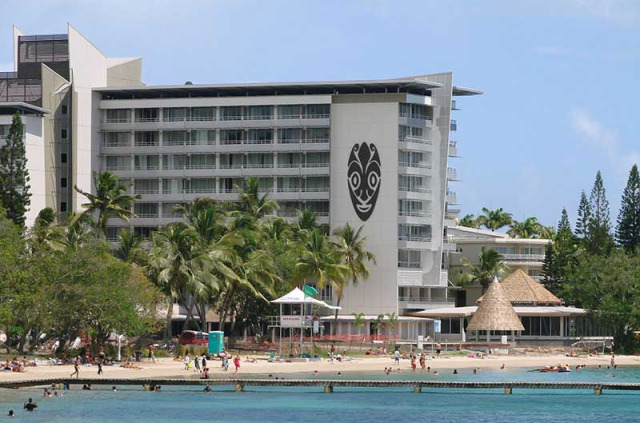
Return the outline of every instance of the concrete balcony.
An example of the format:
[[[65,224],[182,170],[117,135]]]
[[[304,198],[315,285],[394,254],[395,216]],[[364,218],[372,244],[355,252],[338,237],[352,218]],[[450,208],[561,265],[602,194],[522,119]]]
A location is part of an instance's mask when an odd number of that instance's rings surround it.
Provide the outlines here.
[[[544,254],[502,254],[504,261],[508,264],[539,264],[541,265],[544,260]]]
[[[449,157],[458,157],[457,141],[450,141],[449,144],[449,154],[448,152]]]
[[[432,151],[432,142],[427,139],[416,137],[409,136],[399,139],[398,147],[402,150],[421,151]]]
[[[416,163],[398,162],[398,173],[402,175],[413,175],[430,176],[432,173],[432,168],[431,164],[422,162],[420,163]]]
[[[458,204],[457,201],[457,196],[455,192],[451,191],[447,191],[446,196],[446,202],[449,204]]]
[[[399,297],[398,299],[399,307],[406,309],[429,309],[438,308],[451,307],[455,305],[455,299],[451,298],[425,297],[412,297],[408,296],[406,297]]]
[[[398,286],[403,287],[422,287],[422,282],[423,274],[422,270],[417,270],[399,269],[397,272],[397,282]]]
[[[431,250],[433,247],[433,241],[429,238],[415,237],[403,236],[398,236],[398,248],[404,249],[423,250]]]
[[[448,168],[447,169],[447,179],[450,181],[458,181],[457,170],[454,168],[450,167]]]
[[[419,225],[429,223],[432,221],[432,214],[428,213],[424,213],[402,214],[398,213],[398,224],[412,224]]]

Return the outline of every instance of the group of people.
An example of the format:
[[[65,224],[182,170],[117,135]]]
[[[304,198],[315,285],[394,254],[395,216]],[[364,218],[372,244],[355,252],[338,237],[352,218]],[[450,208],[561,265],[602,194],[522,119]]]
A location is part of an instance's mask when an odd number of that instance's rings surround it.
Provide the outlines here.
[[[201,357],[197,356],[192,360],[188,352],[185,355],[183,360],[185,368],[188,371],[192,369],[195,371],[200,372],[200,379],[209,379],[208,356],[203,353]],[[222,350],[219,355],[221,362],[221,367],[224,371],[228,371],[229,367],[229,358],[232,358],[236,374],[240,370],[241,364],[240,356],[238,354],[234,357],[225,350]]]
[[[15,356],[13,359],[4,361],[5,362],[0,362],[0,367],[3,371],[10,372],[24,372],[27,367],[37,367],[35,360],[28,360],[26,356],[21,359]]]

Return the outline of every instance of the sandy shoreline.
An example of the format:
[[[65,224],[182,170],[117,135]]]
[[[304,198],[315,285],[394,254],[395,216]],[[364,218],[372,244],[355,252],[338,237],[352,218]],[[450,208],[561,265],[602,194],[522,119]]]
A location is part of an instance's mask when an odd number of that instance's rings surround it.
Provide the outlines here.
[[[234,374],[232,365],[227,373],[220,368],[220,362],[216,360],[209,362],[210,374],[211,379],[219,378],[242,377],[243,374],[258,375],[297,373],[308,373],[310,377],[316,369],[320,376],[327,376],[340,372],[344,374],[356,372],[382,372],[384,368],[393,365],[393,357],[367,357],[339,363],[326,360],[304,363],[269,363],[261,357],[254,363],[245,361],[246,357],[242,357],[241,368],[238,374]],[[482,359],[454,356],[427,360],[427,364],[432,370],[447,369],[465,369],[476,368],[497,370],[504,364],[505,368],[537,368],[558,363],[567,364],[573,367],[577,365],[598,366],[607,367],[610,363],[610,356],[567,357],[563,355],[547,355],[505,356],[495,355]],[[123,378],[132,379],[155,378],[198,378],[198,373],[192,370],[186,371],[182,362],[168,360],[155,363],[137,363],[142,369],[129,369],[113,366],[104,366],[104,376],[97,376],[97,367],[80,366],[80,377],[96,379],[105,378]],[[25,373],[0,372],[0,381],[17,381],[50,378],[67,378],[73,371],[73,365],[51,366],[28,367]],[[640,356],[617,356],[614,362],[620,366],[640,366]],[[411,370],[410,360],[401,360],[400,369],[407,371]]]

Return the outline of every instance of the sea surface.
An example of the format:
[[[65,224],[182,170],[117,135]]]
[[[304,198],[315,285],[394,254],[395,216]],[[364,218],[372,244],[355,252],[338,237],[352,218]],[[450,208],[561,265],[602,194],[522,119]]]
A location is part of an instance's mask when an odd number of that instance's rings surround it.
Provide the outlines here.
[[[421,394],[413,394],[410,388],[376,389],[350,388],[336,388],[334,394],[324,394],[319,387],[302,388],[248,387],[246,392],[236,393],[229,387],[213,387],[214,392],[204,393],[201,387],[163,387],[162,393],[146,392],[137,386],[119,387],[115,393],[107,387],[98,387],[91,391],[83,391],[72,385],[72,390],[65,392],[62,398],[42,398],[42,389],[0,390],[0,422],[10,420],[5,417],[9,409],[15,410],[18,416],[10,421],[46,422],[50,423],[67,422],[205,422],[266,423],[303,422],[307,423],[376,422],[488,422],[492,423],[569,422],[640,422],[640,392],[606,391],[598,397],[592,391],[572,390],[514,390],[512,395],[504,395],[501,390],[424,389]],[[386,375],[382,373],[354,373],[339,375],[335,372],[325,372],[315,377],[324,379],[439,380],[478,381],[563,381],[640,382],[640,368],[599,369],[588,368],[570,373],[532,373],[524,369],[482,371],[474,375],[471,369],[462,369],[457,376],[448,371],[437,376],[408,371]],[[30,396],[38,402],[39,408],[32,414],[22,410],[22,403]],[[312,373],[296,374],[278,374],[274,372],[272,376],[286,379],[313,378]]]

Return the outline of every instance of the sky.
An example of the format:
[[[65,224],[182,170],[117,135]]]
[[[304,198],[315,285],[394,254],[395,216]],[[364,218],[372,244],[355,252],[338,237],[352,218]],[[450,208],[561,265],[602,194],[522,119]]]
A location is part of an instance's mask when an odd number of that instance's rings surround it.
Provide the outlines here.
[[[462,213],[478,214],[482,207],[506,209],[517,221],[533,215],[546,225],[555,225],[564,206],[574,222],[581,190],[590,191],[597,170],[602,172],[614,222],[617,216],[620,200],[632,164],[640,162],[640,115],[635,104],[640,96],[640,0],[449,0],[229,0],[207,1],[185,0],[84,0],[0,0],[0,71],[12,69],[12,24],[27,34],[65,33],[68,21],[108,56],[143,56],[143,81],[148,84],[250,82],[360,79],[378,79],[454,71],[454,84],[485,90],[482,96],[457,98],[460,111],[455,112],[459,130],[455,136],[461,158],[451,159],[461,180],[450,185],[456,191]]]

